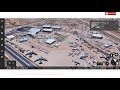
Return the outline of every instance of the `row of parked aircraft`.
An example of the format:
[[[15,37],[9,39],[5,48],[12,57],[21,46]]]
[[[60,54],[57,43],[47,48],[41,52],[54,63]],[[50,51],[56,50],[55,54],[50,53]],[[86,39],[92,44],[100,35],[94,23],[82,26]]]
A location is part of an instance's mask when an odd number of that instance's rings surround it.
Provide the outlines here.
[[[43,61],[49,62],[48,61],[47,59],[42,57],[41,55],[39,58],[34,61],[35,62],[41,61],[38,63],[41,64],[42,64],[42,60]],[[29,56],[30,59],[32,56],[33,55],[37,55],[37,53],[36,53],[32,51],[26,54],[26,56]]]

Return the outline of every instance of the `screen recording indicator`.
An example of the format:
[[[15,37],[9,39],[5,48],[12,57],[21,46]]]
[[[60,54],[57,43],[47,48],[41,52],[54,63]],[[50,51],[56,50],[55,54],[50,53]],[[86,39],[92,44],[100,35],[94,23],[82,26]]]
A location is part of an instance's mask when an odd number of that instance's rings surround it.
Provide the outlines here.
[[[6,69],[67,69],[112,69],[114,68],[119,69],[120,65],[119,66],[120,58],[120,19],[118,18],[65,18],[5,18],[4,21],[5,27],[4,31],[5,33],[4,38],[5,36],[5,41],[4,45],[5,51],[4,64]]]

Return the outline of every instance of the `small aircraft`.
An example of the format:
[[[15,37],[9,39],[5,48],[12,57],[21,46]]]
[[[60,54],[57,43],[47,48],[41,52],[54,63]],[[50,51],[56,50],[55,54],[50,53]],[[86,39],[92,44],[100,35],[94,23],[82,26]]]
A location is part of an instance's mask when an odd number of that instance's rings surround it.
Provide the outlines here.
[[[43,61],[49,62],[48,61],[45,57],[44,59],[41,55],[41,57],[35,60],[34,62],[40,61],[39,64],[42,64],[42,60]]]
[[[20,50],[20,52],[24,53],[25,50],[26,52],[26,50],[22,48],[18,49]]]
[[[54,44],[54,46],[58,48],[61,43],[56,43],[58,44]]]
[[[73,60],[71,61],[75,63],[75,65],[80,65],[80,63]]]
[[[27,52],[26,56],[29,55],[29,57],[32,57],[32,55],[38,55],[34,52],[32,51],[28,53]]]
[[[80,59],[86,59],[84,58],[88,57],[88,53],[84,53],[86,54],[80,56]]]

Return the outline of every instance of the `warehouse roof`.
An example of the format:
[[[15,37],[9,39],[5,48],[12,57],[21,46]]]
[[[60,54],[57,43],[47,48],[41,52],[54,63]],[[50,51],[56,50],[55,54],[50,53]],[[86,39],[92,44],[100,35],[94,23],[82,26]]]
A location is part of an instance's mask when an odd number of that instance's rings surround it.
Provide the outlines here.
[[[52,26],[52,29],[61,29],[61,27],[57,26]]]
[[[20,38],[20,42],[23,42],[29,40],[27,39],[29,38],[25,37],[21,39]]]
[[[51,44],[55,42],[55,40],[53,39],[49,39],[45,41],[47,42],[45,43]]]
[[[50,29],[45,28],[41,30],[44,32],[52,32],[53,31],[50,27]]]
[[[109,47],[113,45],[109,43],[105,44],[104,43],[104,47],[108,48]]]
[[[41,29],[35,28],[31,28],[28,33],[29,34],[35,37],[36,35]]]
[[[41,27],[46,28],[51,28],[51,25],[44,25]]]
[[[98,34],[93,34],[93,37],[102,37],[102,35]]]
[[[15,37],[14,35],[5,36],[9,39],[11,39]]]

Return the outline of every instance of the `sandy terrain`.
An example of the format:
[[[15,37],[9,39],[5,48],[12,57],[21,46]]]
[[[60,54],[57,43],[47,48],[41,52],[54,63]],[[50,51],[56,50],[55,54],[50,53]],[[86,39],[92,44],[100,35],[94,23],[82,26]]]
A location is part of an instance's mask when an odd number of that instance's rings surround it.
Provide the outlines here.
[[[19,43],[20,38],[23,38],[19,36],[15,38],[11,42],[15,44],[19,47],[24,49],[27,50],[23,53],[21,54],[26,55],[29,51],[33,51],[37,53],[39,55],[33,55],[31,59],[27,56],[33,62],[37,59],[42,56],[48,60],[48,62],[44,61],[43,60],[43,64],[39,64],[39,62],[35,62],[37,64],[40,66],[76,66],[73,60],[78,62],[81,64],[77,66],[96,66],[96,64],[92,61],[101,62],[105,61],[105,59],[99,57],[103,56],[103,53],[99,52],[94,52],[96,51],[94,48],[90,49],[88,44],[83,42],[83,40],[81,40],[77,37],[80,37],[87,41],[94,46],[95,46],[106,52],[110,53],[110,52],[116,52],[120,53],[120,51],[118,51],[117,47],[109,37],[107,37],[101,33],[99,32],[103,37],[103,39],[97,39],[89,38],[88,35],[90,28],[84,24],[82,23],[80,24],[71,19],[30,19],[7,19],[6,22],[6,31],[4,32],[8,33],[13,30],[15,30],[19,27],[22,27],[18,25],[23,25],[27,24],[27,26],[35,26],[40,27],[45,24],[52,25],[57,25],[61,27],[62,28],[59,32],[64,36],[66,36],[66,39],[63,41],[59,43],[61,43],[58,48],[53,45],[54,44],[50,45],[46,44],[45,41],[47,39],[38,39],[41,38],[41,35],[45,36],[46,38],[50,37],[54,38],[58,35],[55,35],[55,31],[49,34],[41,32],[38,34],[36,38],[29,37],[28,41],[27,42]],[[88,53],[88,57],[83,60],[79,59],[81,58],[79,57],[85,53]],[[109,43],[107,42],[112,43],[113,47],[109,48],[105,48],[104,45],[104,44]],[[69,42],[77,43],[77,45],[75,48],[71,47],[70,46]],[[88,23],[92,19],[81,19]],[[75,35],[71,33],[75,31],[79,32],[78,33],[78,35]],[[77,55],[73,54],[73,56],[71,55],[69,56],[70,53],[76,53],[81,52]],[[75,51],[74,51],[71,49],[79,49]],[[34,48],[30,48],[33,44]],[[59,42],[55,42],[56,45]],[[13,34],[16,35],[16,34],[17,33]],[[15,46],[13,45],[12,45],[13,47]],[[16,50],[18,50],[17,48]],[[107,51],[111,51],[109,52]],[[76,40],[77,39],[79,40]],[[81,46],[83,47],[80,47]]]

